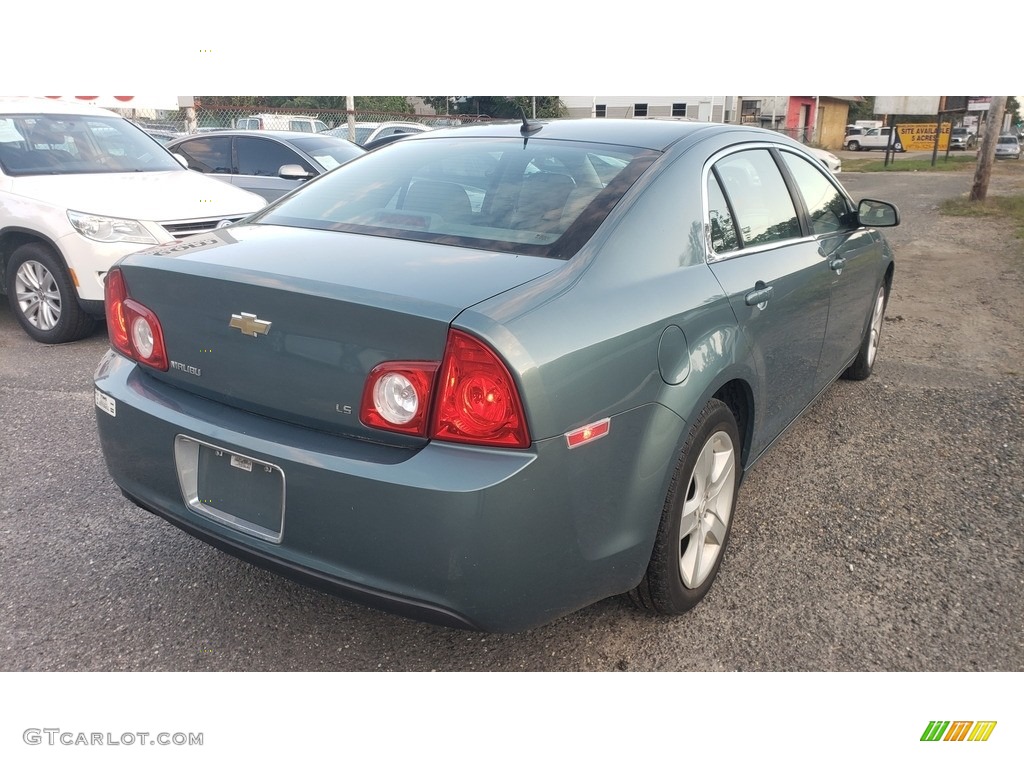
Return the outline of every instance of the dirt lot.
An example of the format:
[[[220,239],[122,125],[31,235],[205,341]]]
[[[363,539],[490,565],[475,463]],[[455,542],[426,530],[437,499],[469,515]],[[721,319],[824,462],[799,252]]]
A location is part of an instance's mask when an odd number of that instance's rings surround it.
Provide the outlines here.
[[[897,253],[895,284],[875,373],[867,382],[837,381],[749,475],[741,491],[730,551],[709,598],[686,617],[658,621],[638,612],[623,598],[611,598],[540,629],[511,636],[486,636],[418,624],[314,592],[224,555],[124,501],[106,473],[95,432],[91,374],[107,346],[104,329],[80,343],[49,348],[27,340],[6,307],[0,307],[0,404],[5,436],[0,441],[0,668],[8,670],[859,670],[920,671],[1024,670],[1024,247],[1008,226],[993,219],[938,216],[940,201],[968,194],[971,173],[889,173],[842,174],[853,197],[878,197],[899,204],[904,223],[888,233]],[[1024,161],[998,164],[990,194],[1024,193]]]

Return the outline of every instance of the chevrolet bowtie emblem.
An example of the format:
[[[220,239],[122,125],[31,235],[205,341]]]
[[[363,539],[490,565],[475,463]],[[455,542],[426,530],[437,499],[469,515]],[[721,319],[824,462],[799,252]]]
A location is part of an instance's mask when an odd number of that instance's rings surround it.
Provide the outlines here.
[[[255,314],[243,312],[240,314],[233,314],[230,321],[229,326],[238,329],[244,334],[255,337],[259,334],[267,334],[271,326],[272,322],[259,319]]]

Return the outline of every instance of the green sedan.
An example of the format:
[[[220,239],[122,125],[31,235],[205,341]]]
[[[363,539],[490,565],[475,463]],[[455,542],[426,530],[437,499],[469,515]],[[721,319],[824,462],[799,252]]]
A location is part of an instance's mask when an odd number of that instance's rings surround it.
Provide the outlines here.
[[[420,620],[483,631],[513,632],[535,627],[609,596],[625,593],[653,614],[681,615],[705,597],[723,563],[742,475],[837,377],[865,379],[874,367],[895,264],[881,229],[900,223],[893,204],[852,198],[812,154],[781,134],[741,126],[662,120],[525,120],[447,129],[412,136],[321,176],[239,223],[127,256],[106,277],[106,308],[111,347],[95,373],[96,418],[111,478],[133,502],[217,547],[311,585]]]

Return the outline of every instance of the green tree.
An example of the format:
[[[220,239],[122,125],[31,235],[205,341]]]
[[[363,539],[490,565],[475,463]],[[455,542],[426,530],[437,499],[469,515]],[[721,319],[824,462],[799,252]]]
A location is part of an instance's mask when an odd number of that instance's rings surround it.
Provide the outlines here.
[[[201,96],[196,98],[201,106],[211,107],[266,108],[283,108],[309,111],[324,110],[346,110],[346,96]],[[410,114],[414,110],[405,97],[399,96],[356,96],[354,100],[355,110],[366,112],[387,112],[401,114]]]
[[[536,114],[538,118],[554,118],[567,116],[567,109],[557,96],[551,96],[423,96],[422,99],[440,114],[481,114],[495,118],[519,118],[523,109],[529,118],[533,113],[533,102],[536,98]]]
[[[866,97],[864,101],[851,103],[848,118],[848,123],[852,124],[859,120],[868,120],[875,119],[874,110],[874,97]]]

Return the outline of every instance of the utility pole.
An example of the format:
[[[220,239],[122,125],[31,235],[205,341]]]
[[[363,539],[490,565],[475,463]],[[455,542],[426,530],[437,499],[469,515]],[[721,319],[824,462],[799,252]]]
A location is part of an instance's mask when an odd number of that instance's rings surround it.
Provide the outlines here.
[[[973,184],[969,197],[970,201],[985,201],[994,160],[995,150],[1003,119],[1007,97],[1003,96],[992,96],[981,147],[978,152],[978,160]]]
[[[354,100],[354,96],[346,96],[346,102],[347,122],[349,138],[350,141],[355,142],[355,123]]]

